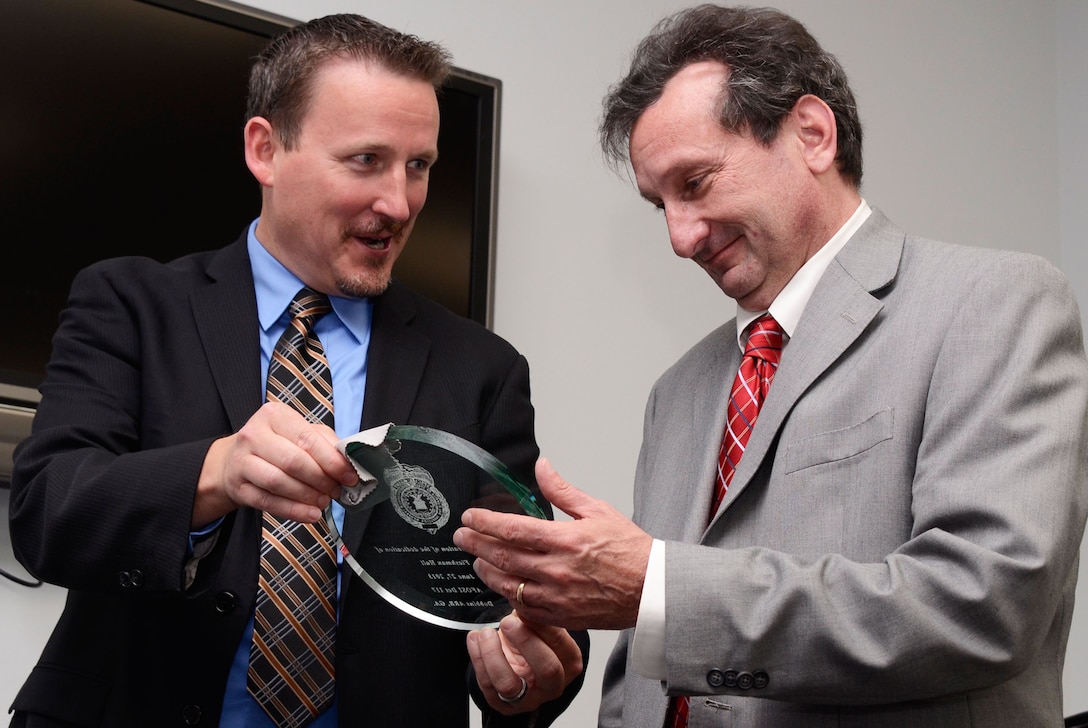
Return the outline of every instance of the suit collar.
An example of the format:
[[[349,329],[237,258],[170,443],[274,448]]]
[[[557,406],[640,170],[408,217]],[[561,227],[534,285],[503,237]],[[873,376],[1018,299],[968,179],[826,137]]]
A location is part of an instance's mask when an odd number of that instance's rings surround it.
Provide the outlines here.
[[[362,421],[363,429],[391,422],[405,425],[413,407],[430,348],[430,339],[413,325],[417,315],[416,304],[410,292],[395,280],[384,294],[374,299],[371,341],[369,350],[367,380]]]
[[[837,266],[847,275],[855,280],[861,288],[874,294],[887,286],[894,280],[899,268],[904,248],[905,236],[880,210],[873,208],[870,216],[835,258],[832,267]]]
[[[874,207],[872,214],[831,263],[817,285],[785,350],[773,383],[724,501],[714,520],[742,493],[769,454],[773,457],[776,439],[792,408],[808,388],[844,354],[871,325],[884,305],[877,294],[894,281],[903,254],[904,234]]]

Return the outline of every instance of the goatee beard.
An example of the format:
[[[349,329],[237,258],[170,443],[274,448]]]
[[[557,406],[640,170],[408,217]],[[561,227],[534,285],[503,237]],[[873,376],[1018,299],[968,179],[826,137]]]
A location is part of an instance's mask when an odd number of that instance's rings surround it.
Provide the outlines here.
[[[335,281],[338,290],[344,297],[365,298],[379,296],[388,288],[392,274],[380,264],[373,268],[350,276],[338,277]],[[382,218],[365,225],[346,231],[345,238],[379,238],[389,235],[389,246],[394,246],[405,230],[405,224],[388,218]]]
[[[366,298],[378,296],[385,292],[391,282],[391,275],[382,271],[374,271],[372,276],[358,275],[345,278],[338,277],[335,282],[338,290],[344,297],[355,298]]]

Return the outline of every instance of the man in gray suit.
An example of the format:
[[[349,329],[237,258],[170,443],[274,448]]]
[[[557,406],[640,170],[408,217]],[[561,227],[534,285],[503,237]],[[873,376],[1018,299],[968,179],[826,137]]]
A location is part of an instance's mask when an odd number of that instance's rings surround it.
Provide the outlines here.
[[[664,20],[637,49],[630,71],[607,95],[601,131],[603,147],[617,166],[629,160],[640,194],[664,213],[674,251],[697,262],[738,305],[737,317],[706,337],[663,374],[650,394],[635,485],[633,521],[560,479],[545,460],[536,467],[543,494],[575,520],[553,523],[480,511],[467,511],[456,541],[477,555],[477,572],[531,619],[574,628],[623,629],[605,675],[601,726],[880,726],[1061,726],[1061,679],[1088,500],[1088,377],[1077,305],[1068,284],[1053,266],[1035,256],[949,245],[906,235],[861,197],[861,127],[844,71],[798,22],[776,11],[700,6]],[[773,351],[763,373],[731,387],[756,319],[759,342]],[[755,421],[752,400],[766,394]]]

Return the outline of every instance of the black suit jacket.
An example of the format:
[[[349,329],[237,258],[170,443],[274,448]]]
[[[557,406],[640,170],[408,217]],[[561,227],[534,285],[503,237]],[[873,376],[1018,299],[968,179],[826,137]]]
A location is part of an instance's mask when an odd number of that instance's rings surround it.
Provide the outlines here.
[[[200,564],[188,589],[183,578],[195,484],[210,442],[238,430],[262,403],[257,311],[245,236],[230,247],[161,264],[146,258],[122,258],[96,264],[77,275],[59,327],[32,434],[16,451],[10,511],[12,541],[19,560],[36,576],[69,589],[67,605],[37,665],[14,701],[15,726],[217,726],[228,671],[256,596],[260,513],[245,508],[223,522],[214,550]],[[429,426],[448,430],[489,450],[530,484],[537,454],[526,362],[509,344],[485,329],[394,283],[374,304],[362,429],[388,422]],[[337,656],[340,725],[455,726],[468,725],[468,686],[474,683],[462,633],[404,617],[353,575],[343,585]],[[357,513],[347,514],[344,539],[353,546],[365,538],[366,525]],[[580,680],[559,701],[544,708],[539,725],[548,723],[572,699]],[[521,725],[488,714],[489,725]],[[392,508],[387,502],[373,510],[376,519]]]

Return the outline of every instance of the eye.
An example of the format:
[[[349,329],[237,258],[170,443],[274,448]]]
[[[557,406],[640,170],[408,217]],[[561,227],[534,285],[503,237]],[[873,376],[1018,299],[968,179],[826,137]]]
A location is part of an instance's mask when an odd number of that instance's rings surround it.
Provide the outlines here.
[[[642,195],[642,199],[652,205],[655,209],[660,211],[664,211],[665,207],[664,200],[646,195]]]
[[[431,166],[431,162],[427,160],[423,159],[416,159],[409,162],[408,167],[415,170],[420,171],[424,171],[428,170]]]
[[[376,163],[377,159],[377,155],[370,153],[362,153],[354,156],[353,159],[363,165],[372,165]]]
[[[705,179],[703,175],[685,180],[683,187],[684,193],[689,194],[696,193]]]

